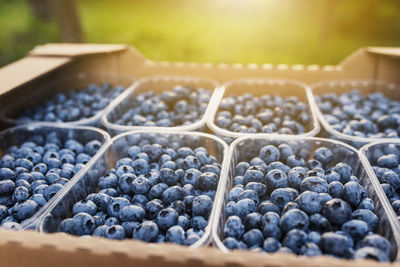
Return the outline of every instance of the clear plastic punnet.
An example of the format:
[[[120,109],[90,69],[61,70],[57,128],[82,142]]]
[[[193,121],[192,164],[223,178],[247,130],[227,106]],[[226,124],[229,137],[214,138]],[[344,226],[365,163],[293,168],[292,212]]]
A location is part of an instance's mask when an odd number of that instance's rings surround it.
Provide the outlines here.
[[[368,195],[375,203],[375,208],[374,212],[379,218],[379,223],[376,232],[388,239],[392,246],[390,258],[392,261],[400,259],[398,249],[400,242],[400,234],[394,214],[390,209],[390,205],[384,195],[375,176],[371,176],[369,171],[364,168],[356,149],[342,142],[322,138],[312,137],[307,137],[294,139],[285,137],[277,138],[269,138],[258,136],[247,136],[235,140],[230,146],[228,158],[229,163],[229,167],[224,170],[227,172],[222,174],[225,184],[221,184],[220,190],[216,198],[215,216],[212,226],[212,232],[213,244],[225,252],[230,252],[223,243],[223,229],[226,218],[225,215],[225,207],[227,203],[228,195],[229,190],[233,187],[233,180],[235,176],[235,172],[236,164],[242,161],[250,161],[250,159],[258,155],[260,149],[266,145],[272,145],[287,144],[291,145],[295,153],[300,150],[302,155],[309,155],[303,159],[307,160],[312,158],[315,150],[320,147],[326,147],[332,151],[333,155],[332,164],[342,162],[346,163],[353,167],[353,174],[359,178],[359,182],[367,189]]]
[[[98,184],[99,178],[106,174],[108,170],[115,167],[115,163],[121,158],[130,146],[137,145],[143,141],[149,142],[150,144],[155,143],[170,147],[176,145],[177,147],[186,146],[193,149],[200,146],[205,147],[210,155],[215,156],[218,161],[222,164],[221,173],[227,168],[228,145],[219,138],[206,133],[192,132],[185,132],[177,133],[165,131],[163,132],[156,130],[148,130],[144,131],[133,131],[123,133],[114,137],[111,143],[100,152],[96,157],[74,181],[62,195],[59,195],[57,200],[53,202],[51,207],[46,211],[36,229],[42,233],[55,232],[63,219],[73,216],[72,211],[73,205],[87,196],[92,193],[99,192]],[[211,223],[214,217],[216,203],[214,202],[203,236],[190,247],[205,246],[211,242]],[[219,178],[217,192],[225,182],[222,178]]]
[[[83,126],[57,125],[46,123],[31,123],[8,129],[0,132],[0,147],[1,157],[6,154],[9,148],[13,146],[19,146],[28,141],[30,137],[37,135],[46,136],[50,133],[55,132],[60,140],[74,139],[80,142],[85,143],[93,140],[97,140],[101,142],[102,146],[106,146],[110,143],[110,138],[108,134],[102,130],[96,128]],[[74,183],[74,180],[83,172],[86,167],[84,167],[70,179],[68,183],[31,217],[21,222],[21,229],[32,229],[40,217],[51,205],[64,191],[66,191],[69,185]],[[100,153],[101,147],[100,149],[85,166],[90,165],[90,162],[96,158],[96,155]]]
[[[365,144],[377,141],[385,141],[389,142],[396,139],[392,138],[370,138],[354,136],[342,133],[334,129],[325,118],[316,101],[315,97],[327,93],[331,93],[342,94],[350,91],[356,89],[360,91],[362,95],[367,95],[373,93],[381,93],[386,97],[392,100],[400,101],[400,88],[398,85],[381,81],[371,80],[333,80],[331,81],[326,81],[313,84],[310,86],[312,93],[312,100],[319,120],[322,126],[321,136],[338,140],[349,144],[357,148],[359,148]]]
[[[222,138],[229,143],[235,139],[244,136],[249,135],[253,136],[260,135],[278,138],[281,136],[286,136],[286,134],[270,133],[240,133],[221,128],[215,123],[222,99],[233,94],[239,96],[248,93],[258,97],[265,94],[272,95],[277,95],[284,97],[294,96],[307,105],[307,110],[310,118],[309,122],[305,127],[305,133],[294,135],[297,137],[316,136],[319,132],[320,128],[315,111],[315,106],[311,101],[311,92],[307,85],[297,81],[281,79],[240,79],[236,80],[228,81],[219,88],[216,100],[212,105],[213,109],[207,123],[208,126],[214,133]]]
[[[32,107],[39,106],[52,99],[59,93],[67,93],[73,91],[78,92],[89,87],[89,85],[100,85],[107,84],[113,87],[122,86],[125,90],[122,94],[126,93],[126,89],[134,83],[135,79],[132,77],[117,75],[98,73],[80,73],[73,75],[60,75],[56,78],[34,87],[29,93],[19,100],[11,104],[1,111],[0,115],[2,120],[9,125],[17,125],[29,123],[40,122],[31,120],[18,119],[24,110]],[[74,121],[58,122],[61,123],[65,123],[73,125],[101,126],[101,118],[105,111],[112,101],[108,105],[93,116],[89,117],[85,117]],[[41,121],[47,123],[59,123],[57,122],[53,122]]]
[[[391,141],[380,141],[371,143],[363,146],[359,151],[362,162],[366,170],[370,177],[377,181],[377,186],[381,192],[383,198],[387,204],[389,212],[395,217],[399,218],[394,211],[390,202],[379,183],[379,181],[372,167],[372,166],[376,165],[378,158],[383,155],[387,154],[386,152],[390,146],[395,146],[400,152],[400,140],[393,140]],[[399,231],[400,233],[400,221],[396,220]]]
[[[205,78],[178,76],[151,76],[138,80],[133,87],[129,88],[124,96],[113,101],[110,107],[102,119],[103,124],[109,132],[113,135],[128,131],[137,130],[143,130],[147,129],[151,130],[170,131],[203,131],[205,128],[214,100],[218,83],[213,80]],[[130,109],[133,108],[132,103],[138,94],[152,91],[156,94],[159,94],[167,90],[172,90],[176,86],[190,86],[196,88],[202,88],[211,92],[211,97],[208,103],[209,103],[202,117],[198,120],[194,122],[186,124],[168,127],[153,126],[125,125],[114,123],[119,119]]]

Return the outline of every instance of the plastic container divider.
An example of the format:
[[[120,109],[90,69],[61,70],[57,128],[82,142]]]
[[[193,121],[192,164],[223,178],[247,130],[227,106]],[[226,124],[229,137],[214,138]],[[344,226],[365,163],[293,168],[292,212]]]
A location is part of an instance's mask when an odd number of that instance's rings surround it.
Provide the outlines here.
[[[248,136],[237,139],[231,144],[228,157],[229,167],[224,170],[227,172],[222,174],[226,183],[222,186],[216,199],[219,205],[215,207],[215,213],[221,215],[213,218],[212,231],[213,243],[224,252],[229,251],[222,242],[223,228],[225,220],[225,206],[227,202],[227,194],[232,187],[233,179],[235,176],[235,167],[238,162],[243,161],[248,161],[259,153],[260,148],[266,145],[271,144],[278,145],[282,143],[286,143],[291,144],[295,152],[299,150],[305,149],[309,151],[309,159],[318,147],[324,146],[332,150],[334,156],[333,163],[344,162],[353,167],[354,173],[360,180],[360,183],[367,189],[369,196],[375,203],[375,213],[380,219],[377,232],[387,238],[392,245],[391,260],[399,260],[399,254],[398,248],[400,243],[399,241],[400,233],[396,225],[396,219],[393,214],[393,212],[389,212],[387,200],[384,199],[383,191],[379,189],[379,184],[375,177],[369,175],[363,166],[358,155],[358,151],[352,147],[342,142],[322,138],[308,137],[294,139],[285,137],[277,138],[268,138],[260,136]]]
[[[124,96],[117,99],[112,102],[102,118],[102,123],[106,129],[110,132],[111,135],[116,135],[126,131],[141,130],[147,130],[174,131],[178,132],[185,131],[201,131],[205,129],[206,122],[208,119],[216,93],[218,86],[218,82],[206,78],[177,76],[151,76],[139,80],[130,88],[128,90]],[[120,125],[113,122],[118,119],[130,108],[132,107],[131,103],[137,94],[152,91],[156,93],[161,93],[164,91],[173,89],[177,85],[187,86],[186,85],[207,89],[212,92],[208,107],[207,108],[201,119],[191,124],[178,126],[166,127],[134,126]]]
[[[206,133],[190,132],[175,133],[166,131],[162,132],[156,130],[148,131],[136,131],[126,132],[114,137],[111,143],[101,151],[91,163],[86,166],[84,170],[70,187],[68,191],[63,192],[42,217],[37,230],[43,233],[56,231],[60,223],[64,218],[71,217],[73,205],[84,198],[91,193],[97,192],[98,188],[97,184],[100,177],[104,175],[109,169],[115,166],[116,161],[120,159],[128,147],[139,143],[141,140],[147,140],[151,143],[157,143],[168,146],[174,143],[180,146],[187,146],[193,148],[200,146],[207,148],[209,154],[215,156],[222,165],[221,170],[221,174],[228,166],[227,161],[228,149],[228,145],[219,138]],[[195,243],[191,247],[205,246],[211,241],[211,222],[214,217],[216,203],[214,201],[213,206],[204,235]],[[220,177],[217,190],[226,183]]]
[[[372,181],[376,182],[376,187],[382,196],[382,204],[384,204],[387,209],[387,213],[392,215],[390,216],[396,219],[393,222],[398,229],[399,234],[400,232],[400,223],[395,212],[392,207],[391,203],[384,192],[374,171],[372,168],[372,165],[375,165],[377,158],[381,151],[385,149],[385,147],[391,144],[395,145],[400,150],[400,140],[393,140],[389,142],[385,141],[380,141],[368,144],[363,146],[359,151],[360,157],[363,164],[369,176],[373,177]],[[400,238],[398,235],[397,237],[399,240]],[[397,242],[400,244],[400,241]]]
[[[33,123],[19,126],[5,130],[0,133],[0,145],[1,157],[7,152],[8,148],[15,145],[18,146],[27,141],[29,137],[37,134],[46,135],[51,132],[56,132],[61,139],[71,138],[84,143],[93,140],[98,140],[105,146],[110,142],[110,138],[108,134],[102,130],[96,128],[80,126],[62,125],[57,125],[45,123]],[[34,227],[35,223],[40,217],[51,205],[58,195],[62,194],[63,192],[67,190],[69,184],[74,183],[75,178],[80,176],[84,168],[81,169],[64,187],[61,191],[60,191],[41,208],[30,218],[23,221],[21,224],[21,229],[30,229]],[[96,155],[86,164],[89,165]]]
[[[254,96],[261,96],[265,94],[283,96],[281,97],[295,96],[307,105],[309,114],[311,119],[309,124],[305,126],[306,131],[304,134],[292,135],[298,137],[314,136],[318,134],[320,128],[315,111],[315,106],[313,101],[312,103],[312,95],[311,91],[306,84],[294,80],[274,79],[239,79],[229,81],[224,84],[218,89],[210,116],[207,122],[208,127],[218,136],[230,143],[235,139],[246,135],[255,136],[259,135],[266,136],[273,138],[278,138],[281,136],[289,136],[284,134],[272,133],[240,133],[220,128],[215,122],[220,103],[224,97],[227,97],[232,94],[238,95],[242,95],[245,93],[250,93]]]
[[[381,81],[369,80],[333,80],[331,81],[326,81],[313,84],[310,86],[312,93],[312,100],[314,104],[318,119],[323,127],[322,136],[325,137],[335,139],[349,144],[357,148],[359,148],[365,144],[377,141],[385,141],[389,142],[397,139],[389,138],[374,138],[358,137],[345,134],[334,129],[331,126],[326,120],[319,107],[316,101],[315,96],[327,93],[332,93],[341,94],[357,88],[363,95],[380,92],[386,97],[395,100],[400,101],[400,87],[397,85]]]
[[[58,93],[66,93],[71,91],[79,91],[86,88],[91,84],[102,85],[100,84],[107,83],[113,86],[124,86],[125,88],[124,94],[128,87],[132,85],[135,79],[133,77],[96,73],[78,73],[80,74],[63,76],[47,82],[42,85],[32,90],[19,101],[11,104],[1,111],[0,115],[2,120],[9,125],[18,125],[28,123],[40,122],[38,121],[18,121],[17,118],[21,113],[22,110],[31,107],[44,104],[44,102],[50,100]],[[76,121],[64,122],[63,123],[74,125],[101,126],[101,118],[105,111],[110,106],[111,102],[102,110],[92,117],[84,118]],[[56,123],[54,122],[44,122],[47,123]]]

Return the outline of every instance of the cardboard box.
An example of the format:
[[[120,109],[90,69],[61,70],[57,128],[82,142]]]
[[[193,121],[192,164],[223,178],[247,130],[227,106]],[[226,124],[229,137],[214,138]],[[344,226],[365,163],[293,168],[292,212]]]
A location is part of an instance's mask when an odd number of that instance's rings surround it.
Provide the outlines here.
[[[239,78],[281,78],[298,80],[309,84],[319,81],[335,79],[369,79],[400,83],[400,48],[387,48],[371,47],[359,49],[337,66],[269,65],[214,64],[204,63],[158,62],[147,59],[132,47],[123,45],[71,44],[47,44],[34,48],[26,57],[0,69],[0,107],[3,108],[44,82],[64,76],[82,73],[102,73],[123,75],[138,78],[156,74],[208,77],[222,82]],[[265,266],[380,266],[380,264],[372,261],[352,261],[340,260],[329,257],[306,258],[293,255],[258,253],[243,251],[237,251],[226,254],[215,248],[203,248],[191,249],[171,244],[149,244],[132,240],[116,241],[97,238],[80,238],[62,234],[41,234],[34,232],[14,232],[0,229],[0,266],[115,266]]]

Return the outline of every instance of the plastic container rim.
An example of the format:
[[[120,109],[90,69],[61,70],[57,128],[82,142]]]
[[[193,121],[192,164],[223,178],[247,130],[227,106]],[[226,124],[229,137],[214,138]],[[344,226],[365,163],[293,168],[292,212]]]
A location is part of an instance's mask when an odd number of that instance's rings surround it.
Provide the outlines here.
[[[318,87],[326,85],[330,85],[331,87],[335,85],[346,84],[354,84],[355,87],[358,84],[369,85],[374,84],[382,86],[393,87],[393,89],[397,89],[400,90],[400,85],[379,80],[365,79],[344,79],[342,80],[329,80],[311,84],[310,87],[312,95],[312,101],[314,102],[316,114],[321,124],[328,133],[332,135],[351,142],[359,142],[366,143],[375,142],[376,140],[384,142],[390,142],[399,138],[376,138],[358,137],[350,135],[345,134],[336,130],[327,122],[316,101],[315,95],[315,91]]]
[[[55,125],[61,125],[59,124],[67,125],[80,126],[89,125],[93,125],[97,123],[101,124],[101,118],[109,108],[113,101],[115,100],[125,93],[129,88],[133,86],[136,81],[136,78],[131,76],[125,75],[104,73],[94,72],[81,72],[83,73],[78,73],[66,75],[62,75],[61,77],[57,78],[53,81],[44,84],[44,87],[55,85],[59,82],[64,80],[68,78],[78,78],[78,79],[91,77],[116,78],[126,79],[131,81],[128,86],[124,86],[124,91],[115,98],[104,108],[91,117],[83,118],[79,120],[63,122],[32,121],[28,120],[19,122],[16,118],[12,118],[6,114],[11,111],[14,110],[19,103],[23,103],[23,100],[18,101],[8,106],[3,110],[1,112],[1,116],[3,121],[12,125],[24,125],[34,123],[47,123]],[[42,101],[42,105],[43,103],[49,99]],[[40,85],[36,87],[41,87]]]
[[[227,188],[227,183],[229,175],[229,171],[230,165],[233,159],[233,155],[239,143],[243,141],[257,139],[255,140],[280,141],[301,141],[305,140],[327,142],[339,145],[346,148],[355,153],[358,157],[362,166],[366,171],[366,179],[370,180],[373,188],[378,198],[381,203],[390,223],[394,235],[397,248],[397,253],[394,262],[398,259],[400,251],[400,227],[396,221],[396,217],[393,210],[391,210],[390,204],[381,188],[376,176],[371,176],[363,161],[364,159],[360,155],[360,151],[353,147],[341,141],[325,138],[308,136],[303,138],[299,137],[295,138],[289,137],[283,135],[279,138],[269,137],[270,136],[251,135],[247,135],[234,140],[231,144],[229,148],[227,162],[228,167],[224,169],[224,173],[220,174],[224,176],[225,185],[221,186],[222,189],[217,196],[219,205],[216,208],[215,214],[219,213],[219,216],[214,217],[211,231],[213,244],[225,253],[230,253],[223,243],[218,233],[218,229],[221,216],[224,216],[221,212],[225,201],[224,199]]]
[[[99,134],[104,138],[104,142],[100,148],[96,153],[82,169],[69,180],[66,184],[63,189],[58,192],[42,207],[31,217],[26,220],[20,224],[22,229],[28,229],[32,224],[41,219],[41,216],[47,212],[54,202],[58,200],[58,196],[62,195],[64,191],[68,190],[71,184],[73,184],[76,179],[81,176],[86,166],[92,163],[98,155],[99,155],[103,148],[108,146],[111,141],[111,138],[108,133],[103,130],[94,127],[88,126],[68,125],[64,125],[52,123],[36,122],[31,123],[23,124],[17,126],[0,131],[0,136],[3,136],[19,130],[25,130],[32,131],[39,130],[42,128],[56,128],[62,130],[83,130],[95,132]]]
[[[240,79],[236,79],[228,81],[221,85],[219,89],[215,99],[214,106],[207,122],[208,127],[217,134],[226,137],[234,138],[238,138],[249,135],[252,136],[258,136],[258,135],[271,138],[277,138],[289,136],[297,137],[301,137],[314,136],[320,131],[320,127],[319,122],[316,115],[315,109],[314,102],[312,102],[312,92],[307,84],[296,80],[287,79],[283,79],[247,78]],[[215,117],[227,87],[228,87],[235,83],[263,84],[289,84],[301,87],[305,90],[306,103],[309,108],[309,112],[312,118],[313,122],[312,121],[313,126],[311,130],[305,133],[296,135],[292,135],[273,133],[238,133],[226,130],[221,128],[215,124]]]
[[[118,98],[111,102],[107,109],[102,115],[101,120],[102,125],[108,130],[114,131],[118,133],[129,131],[149,130],[149,129],[161,131],[194,131],[199,129],[203,126],[205,126],[210,115],[211,110],[214,99],[217,95],[217,91],[220,86],[218,81],[206,77],[194,76],[170,75],[151,75],[137,80],[131,87],[127,89],[124,95],[121,94]],[[115,111],[115,108],[119,105],[125,100],[133,95],[139,86],[150,81],[168,81],[181,82],[186,80],[191,81],[203,81],[212,84],[211,95],[207,108],[204,113],[201,119],[193,123],[188,125],[174,126],[170,127],[148,126],[133,126],[121,125],[113,123],[109,121],[108,117],[111,113]]]
[[[222,145],[223,149],[221,152],[223,153],[221,165],[221,171],[211,212],[203,236],[188,248],[195,248],[205,246],[211,242],[212,236],[211,230],[214,219],[216,210],[216,200],[218,193],[221,189],[221,186],[226,184],[223,174],[226,168],[229,168],[228,155],[229,146],[221,138],[207,133],[186,131],[180,132],[161,131],[154,129],[150,130],[136,130],[125,132],[111,138],[111,141],[104,145],[92,159],[76,176],[73,183],[68,184],[69,186],[60,194],[56,198],[41,215],[38,219],[38,224],[37,229],[40,233],[44,233],[43,224],[45,218],[69,191],[95,164],[103,155],[110,148],[120,139],[135,134],[144,134],[148,135],[153,134],[178,135],[197,136],[210,139]]]

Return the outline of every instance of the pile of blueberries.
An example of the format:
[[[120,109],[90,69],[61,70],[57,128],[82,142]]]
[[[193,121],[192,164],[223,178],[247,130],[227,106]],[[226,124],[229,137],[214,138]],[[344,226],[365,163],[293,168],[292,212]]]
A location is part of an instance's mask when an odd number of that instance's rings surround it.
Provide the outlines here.
[[[374,162],[373,169],[380,183],[394,210],[399,217],[400,213],[400,152],[399,145],[391,144],[387,144],[382,147],[382,149],[376,149],[373,156]]]
[[[233,132],[244,133],[265,133],[294,134],[303,134],[310,123],[311,117],[306,104],[298,99],[296,96],[284,97],[277,95],[270,95],[266,94],[259,97],[253,96],[250,92],[239,96],[231,95],[222,99],[215,119],[216,125],[222,128]]]
[[[91,84],[85,89],[78,91],[72,90],[66,93],[57,93],[52,99],[47,101],[41,105],[35,106],[31,108],[24,109],[16,120],[23,122],[28,121],[64,122],[70,122],[92,117],[102,110],[114,99],[123,92],[124,88],[121,86],[112,86],[106,83],[105,84],[99,85]]]
[[[167,90],[157,95],[153,90],[135,95],[133,95],[128,107],[114,120],[114,123],[121,125],[132,126],[146,126],[169,127],[187,125],[197,122],[202,118],[207,108],[211,95],[211,91],[201,88],[197,88],[190,86],[185,86],[177,85],[171,90]]]
[[[358,137],[375,138],[400,138],[400,102],[388,99],[381,93],[373,93],[364,96],[357,89],[338,95],[332,92],[315,97],[320,109],[329,125],[334,129],[345,134]]]
[[[193,149],[184,146],[177,149],[154,143],[130,146],[122,158],[117,161],[115,167],[110,170],[98,180],[98,192],[90,194],[85,199],[78,202],[73,206],[71,218],[64,219],[59,226],[58,231],[80,236],[91,235],[121,240],[127,238],[131,238],[149,242],[171,242],[183,245],[191,245],[198,241],[204,233],[212,207],[219,178],[221,167],[216,158],[208,153],[206,148],[200,146]]]
[[[97,140],[93,140],[86,143],[82,143],[74,139],[62,140],[56,132],[51,132],[44,135],[33,135],[25,142],[18,146],[12,146],[8,149],[8,153],[3,156],[0,161],[0,225],[5,228],[10,229],[18,229],[21,222],[31,217],[55,195],[58,191],[62,190],[65,185],[91,158],[98,150],[102,144]]]
[[[228,202],[225,207],[225,214],[226,218],[223,229],[223,243],[229,249],[252,249],[258,251],[289,253],[308,256],[329,255],[342,258],[354,259],[367,258],[382,261],[389,261],[391,246],[388,240],[376,233],[379,221],[378,216],[374,214],[374,201],[368,197],[367,190],[358,181],[363,177],[356,177],[353,168],[347,164],[342,162],[335,163],[333,152],[324,146],[315,150],[313,158],[307,161],[297,153],[295,148],[287,143],[283,143],[278,146],[266,145],[259,150],[259,154],[248,161],[241,161],[236,165],[232,188],[227,195]]]

